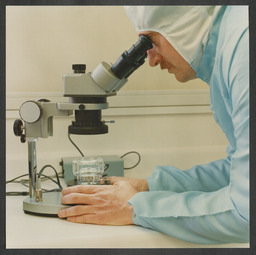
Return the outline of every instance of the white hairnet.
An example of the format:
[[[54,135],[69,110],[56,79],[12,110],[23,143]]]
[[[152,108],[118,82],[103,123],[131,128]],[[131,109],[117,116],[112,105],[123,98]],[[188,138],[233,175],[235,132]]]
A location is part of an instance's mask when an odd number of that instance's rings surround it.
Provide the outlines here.
[[[163,35],[184,59],[196,70],[204,50],[204,47],[207,41],[209,32],[214,18],[217,14],[221,7],[217,6],[126,6],[125,11],[132,22],[137,32],[154,31]]]

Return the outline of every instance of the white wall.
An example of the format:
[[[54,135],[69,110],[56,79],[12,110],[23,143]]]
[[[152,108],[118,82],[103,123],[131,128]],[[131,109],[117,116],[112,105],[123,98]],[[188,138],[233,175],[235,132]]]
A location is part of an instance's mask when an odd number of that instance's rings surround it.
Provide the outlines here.
[[[44,91],[62,92],[61,78],[64,74],[72,71],[71,68],[73,63],[83,63],[87,64],[87,70],[92,71],[102,60],[114,63],[124,50],[128,50],[137,40],[137,35],[130,21],[126,15],[122,6],[13,6],[7,6],[6,11],[6,41],[7,45],[6,56],[7,61],[6,65],[7,69],[7,93],[12,92],[40,92]],[[122,90],[147,90],[208,89],[208,86],[197,79],[186,84],[182,84],[178,82],[166,71],[161,71],[159,67],[151,68],[147,62],[142,66],[129,78],[129,82]]]
[[[53,101],[62,101],[62,76],[66,73],[71,72],[71,64],[76,63],[86,63],[89,71],[96,67],[101,60],[114,62],[124,50],[128,49],[137,41],[137,36],[122,7],[105,6],[83,7],[79,6],[63,7],[8,6],[6,10],[7,46],[6,65],[7,69],[6,82],[7,101],[6,110],[6,149],[7,179],[27,172],[27,145],[20,143],[18,138],[13,135],[12,126],[15,119],[19,117],[18,110],[22,102],[29,99],[36,100],[42,98],[47,98]],[[213,120],[209,105],[208,86],[198,80],[183,84],[178,83],[173,77],[157,68],[150,68],[146,63],[130,77],[128,83],[116,97],[109,98],[110,108],[103,111],[104,119],[115,119],[116,123],[109,125],[109,134],[97,136],[73,136],[73,138],[86,154],[111,154],[122,155],[131,150],[135,150],[142,154],[142,161],[139,167],[126,173],[127,176],[138,177],[150,176],[156,165],[170,164],[182,169],[190,168],[195,164],[204,163],[226,156],[225,150],[227,142],[222,132]],[[38,168],[49,162],[59,169],[58,163],[63,156],[78,156],[77,152],[67,138],[67,128],[73,117],[63,118],[55,117],[54,122],[54,136],[47,139],[41,139],[37,142],[38,162]],[[136,157],[131,157],[131,162],[136,161]]]

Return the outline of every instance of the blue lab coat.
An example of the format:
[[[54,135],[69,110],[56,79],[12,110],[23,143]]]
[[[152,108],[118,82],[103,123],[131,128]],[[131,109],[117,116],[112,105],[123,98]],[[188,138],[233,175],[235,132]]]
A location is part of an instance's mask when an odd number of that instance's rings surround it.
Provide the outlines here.
[[[248,8],[244,6],[228,6],[217,16],[210,32],[209,39],[197,71],[197,76],[208,83],[210,87],[210,101],[214,118],[225,134],[229,142],[227,149],[227,157],[208,164],[198,165],[188,170],[183,171],[171,166],[159,166],[155,168],[152,177],[147,179],[150,192],[138,192],[129,202],[134,207],[133,220],[135,224],[156,230],[189,242],[204,244],[231,243],[238,243],[249,242],[249,42],[248,19]]]

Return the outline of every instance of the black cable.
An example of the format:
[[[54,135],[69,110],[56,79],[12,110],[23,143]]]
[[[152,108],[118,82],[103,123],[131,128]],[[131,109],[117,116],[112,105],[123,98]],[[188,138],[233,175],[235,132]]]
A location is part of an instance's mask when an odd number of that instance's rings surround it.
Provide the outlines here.
[[[12,191],[10,192],[6,192],[6,196],[28,196],[29,194],[29,192],[23,191],[19,192],[21,191]],[[45,193],[53,192],[62,191],[62,189],[60,188],[58,189],[53,189],[49,190],[45,189],[42,189],[42,192]]]
[[[60,191],[63,189],[60,183],[59,176],[55,168],[49,164],[42,167],[38,174],[38,178],[41,178],[42,175],[45,179],[48,179],[55,183],[59,186],[59,189],[51,189],[53,190],[42,189],[43,193],[48,192]],[[24,174],[7,181],[6,180],[6,184],[11,183],[20,183],[26,187],[29,187],[25,184],[29,182],[29,180],[28,179],[17,181],[16,180],[23,177],[28,176],[28,174]],[[126,168],[123,169],[125,170],[129,170],[134,168],[140,163],[141,159],[141,157],[139,153],[135,151],[130,151],[121,156],[120,158],[123,158],[128,155],[133,153],[137,155],[139,159],[138,160],[138,161],[134,166]],[[48,166],[54,170],[57,181],[56,181],[52,178],[46,175],[42,174],[43,172]],[[6,195],[9,196],[16,196],[20,195],[24,196],[29,195],[29,192],[19,192],[14,191],[10,192],[6,192]],[[72,140],[70,137],[70,134],[68,134],[69,139],[71,143],[75,146],[82,156],[84,157],[84,155],[80,149],[78,147]],[[109,168],[109,164],[106,164],[105,167],[104,171],[105,171]]]
[[[56,181],[52,178],[49,176],[42,174],[41,174],[44,178],[43,180],[41,177],[41,181],[44,181],[44,179],[49,179],[50,180],[59,186],[60,186],[60,182],[58,177],[57,176],[56,174],[56,179],[57,177],[58,181]]]
[[[25,196],[29,195],[29,192],[16,192],[12,191],[14,192],[6,192],[6,196]]]
[[[53,166],[49,165],[45,165],[39,172],[38,174],[38,178],[40,178],[42,174],[43,171],[48,167],[52,168],[54,171],[56,176],[57,182],[57,184],[60,186],[58,187],[62,189],[62,186],[61,186],[58,174],[56,170]],[[44,177],[51,179],[50,177],[44,175]],[[55,182],[53,179],[51,180]]]
[[[68,137],[70,141],[75,147],[79,152],[80,153],[83,158],[84,156],[84,155],[77,145],[75,144],[71,138],[69,133],[68,132]]]
[[[58,188],[60,189],[53,189],[49,190],[45,189],[42,189],[42,193],[46,193],[53,192],[62,191],[62,188]]]
[[[16,177],[13,179],[6,181],[6,184],[13,182],[14,182],[18,179],[22,177],[29,175],[27,174],[23,174],[23,175]]]
[[[23,184],[27,182],[29,182],[29,180],[28,179],[24,179],[19,181],[15,181],[18,179],[22,177],[28,176],[30,174],[24,174],[22,175],[21,175],[10,180],[6,181],[6,184],[13,183],[19,183]],[[57,183],[55,184],[59,184],[59,182],[57,182],[50,177],[45,175],[41,173],[42,176],[46,179],[50,179],[51,181]],[[55,172],[56,176],[58,176],[57,178],[58,178],[60,173],[59,174]],[[42,178],[40,179],[44,181],[44,179]],[[45,169],[45,166],[44,167]]]
[[[137,155],[139,159],[138,160],[138,161],[134,166],[126,168],[123,169],[125,170],[129,170],[134,168],[140,163],[141,159],[141,157],[139,153],[135,151],[132,151],[128,152],[121,156],[121,158],[123,158],[128,155],[133,153]]]
[[[43,193],[48,192],[60,191],[63,189],[60,182],[59,177],[59,176],[56,170],[53,166],[49,165],[45,165],[40,171],[38,174],[38,178],[40,178],[42,176],[45,178],[43,179],[48,179],[55,183],[59,186],[59,189],[51,189],[53,190],[42,189]],[[29,182],[29,180],[28,179],[17,181],[20,178],[26,176],[28,176],[28,174],[24,174],[7,181],[6,180],[6,184],[13,183],[20,183],[26,187],[29,187],[25,184]],[[54,170],[57,181],[56,181],[50,177],[46,175],[42,174],[42,173],[48,166]],[[14,196],[23,195],[21,196],[29,195],[29,192],[19,192],[14,191],[10,192],[6,192],[6,195],[9,196]]]
[[[122,158],[126,156],[126,155],[131,154],[133,153],[138,155],[138,159],[139,158],[137,163],[133,166],[132,167],[124,168],[124,170],[129,170],[134,168],[140,163],[141,159],[141,157],[139,153],[135,151],[131,151],[126,153],[122,156],[120,157]],[[70,141],[75,147],[78,150],[82,157],[84,157],[84,155],[77,145],[75,144],[71,138],[69,133],[68,132],[68,137]],[[108,169],[109,165],[108,166],[106,169],[103,170],[106,171]]]
[[[30,181],[28,179],[24,179],[19,181],[15,181],[15,179],[17,179],[21,177],[22,176],[18,177],[17,177],[13,180],[11,180],[5,183],[7,184],[11,182],[14,183],[19,183],[28,188],[30,186],[26,184]],[[40,175],[44,177],[45,178],[41,178],[41,181],[45,181],[46,179],[50,180],[59,186],[59,183],[49,176],[42,174]],[[22,175],[25,176],[29,174],[27,174]]]
[[[110,165],[109,164],[105,164],[104,172],[108,169]]]

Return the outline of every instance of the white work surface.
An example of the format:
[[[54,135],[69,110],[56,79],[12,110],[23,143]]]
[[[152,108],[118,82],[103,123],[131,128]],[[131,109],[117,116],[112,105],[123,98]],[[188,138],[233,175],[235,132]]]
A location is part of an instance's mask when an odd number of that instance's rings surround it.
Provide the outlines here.
[[[235,244],[213,245],[202,245],[194,244],[182,241],[175,238],[155,231],[138,226],[131,225],[127,226],[107,226],[71,223],[62,219],[51,217],[46,217],[30,215],[23,212],[22,205],[24,197],[18,196],[8,196],[6,199],[6,249],[33,248],[230,248],[249,248],[249,244]]]

